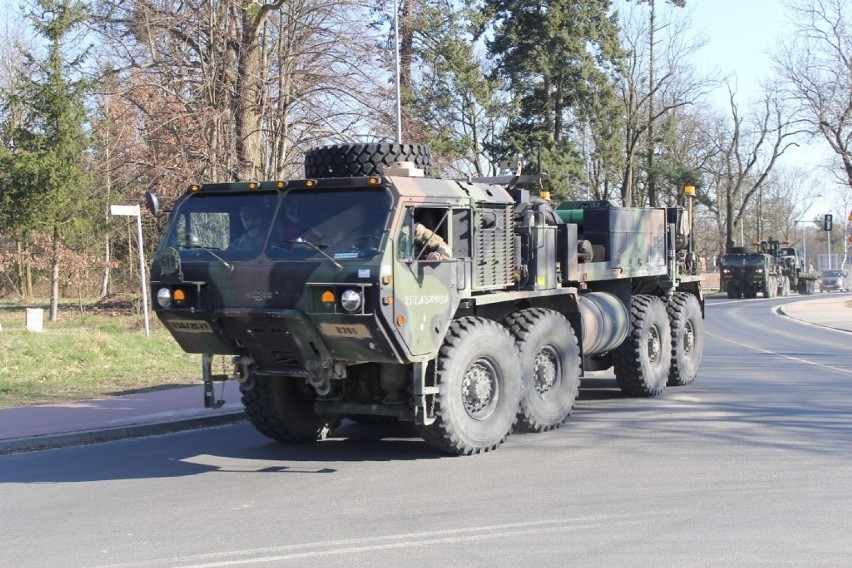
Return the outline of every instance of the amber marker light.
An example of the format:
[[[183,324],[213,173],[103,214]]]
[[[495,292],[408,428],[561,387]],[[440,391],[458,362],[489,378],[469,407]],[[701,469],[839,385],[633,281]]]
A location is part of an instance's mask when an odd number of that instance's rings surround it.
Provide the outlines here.
[[[306,180],[306,186],[310,188],[315,187],[317,183],[316,180]]]
[[[378,185],[380,181],[380,179],[375,177],[370,177],[368,183],[371,185]]]
[[[258,183],[254,182],[249,182],[248,187],[251,190],[256,190],[258,187]]]
[[[191,185],[190,187],[190,191],[194,192],[198,192],[200,190],[200,186],[198,185]]]
[[[405,318],[403,315],[399,315],[396,319],[396,324],[400,327],[404,325],[405,323]]]
[[[333,292],[329,290],[327,290],[322,293],[321,297],[321,301],[324,303],[334,303],[335,301],[335,296]]]
[[[179,288],[174,290],[173,294],[173,298],[175,302],[183,302],[186,298],[185,292],[181,289],[180,290]]]
[[[277,189],[284,189],[286,186],[286,182],[282,181],[278,181],[276,185]]]

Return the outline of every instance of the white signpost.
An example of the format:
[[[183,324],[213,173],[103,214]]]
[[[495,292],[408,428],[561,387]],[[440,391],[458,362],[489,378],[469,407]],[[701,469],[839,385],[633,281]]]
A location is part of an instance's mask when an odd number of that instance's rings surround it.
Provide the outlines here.
[[[110,205],[110,213],[115,216],[131,216],[136,217],[137,229],[137,236],[139,253],[140,275],[143,306],[144,324],[146,336],[150,335],[149,325],[148,302],[144,249],[141,221],[141,214],[139,205]]]

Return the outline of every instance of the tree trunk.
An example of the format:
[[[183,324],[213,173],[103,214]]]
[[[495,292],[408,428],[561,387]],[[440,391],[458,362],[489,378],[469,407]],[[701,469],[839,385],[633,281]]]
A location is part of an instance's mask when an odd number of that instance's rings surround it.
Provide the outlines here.
[[[401,6],[402,14],[399,20],[400,34],[399,58],[400,64],[400,89],[402,136],[402,141],[406,141],[406,134],[411,135],[411,113],[409,109],[412,90],[412,73],[414,41],[413,16],[413,0],[403,0]]]
[[[649,39],[649,96],[648,100],[647,157],[647,192],[649,204],[652,208],[657,206],[657,201],[654,175],[653,173],[654,151],[654,115],[655,109],[654,105],[655,75],[654,45],[655,29],[655,4],[654,0],[649,0],[650,14]]]
[[[54,226],[52,242],[51,272],[50,283],[50,298],[49,321],[54,322],[58,320],[59,277],[59,233],[58,226]]]

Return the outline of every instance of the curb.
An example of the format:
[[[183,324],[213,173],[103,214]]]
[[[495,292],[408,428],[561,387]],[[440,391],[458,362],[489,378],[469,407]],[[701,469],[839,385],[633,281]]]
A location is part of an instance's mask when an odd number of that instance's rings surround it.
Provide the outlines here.
[[[784,309],[785,306],[777,306],[776,311],[778,314],[802,323],[836,331],[847,333],[852,333],[852,330],[842,328],[814,321],[811,319],[805,319],[795,316]],[[792,305],[799,302],[793,302],[787,305]]]
[[[128,439],[236,423],[246,419],[245,411],[238,411],[208,416],[153,423],[132,425],[67,433],[49,434],[37,436],[4,440],[0,440],[0,455],[12,453],[20,453],[47,449]]]

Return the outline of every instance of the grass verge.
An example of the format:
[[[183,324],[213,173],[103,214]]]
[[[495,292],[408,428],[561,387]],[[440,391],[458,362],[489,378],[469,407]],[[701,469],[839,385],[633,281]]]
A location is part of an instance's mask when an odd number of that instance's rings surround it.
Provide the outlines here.
[[[0,308],[0,408],[95,398],[154,388],[164,388],[198,383],[200,379],[200,356],[184,353],[154,316],[150,322],[151,335],[146,338],[141,316],[132,314],[132,305],[121,309],[97,310],[95,304],[61,309],[58,322],[48,322],[45,309],[44,332],[26,331],[25,306],[4,304]]]

